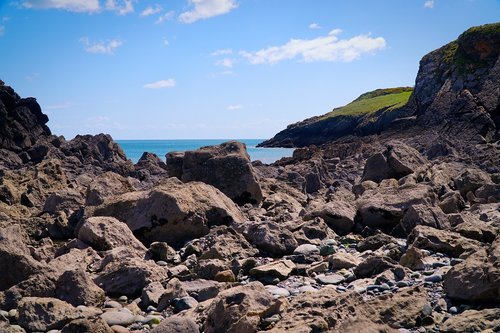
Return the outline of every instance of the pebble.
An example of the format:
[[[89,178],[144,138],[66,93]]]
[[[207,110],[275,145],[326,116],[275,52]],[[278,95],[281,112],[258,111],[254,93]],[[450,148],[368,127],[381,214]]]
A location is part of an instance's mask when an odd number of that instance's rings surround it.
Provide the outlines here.
[[[156,312],[157,310],[157,308],[151,305],[148,306],[146,311],[149,312]]]
[[[325,284],[338,284],[344,281],[345,281],[345,277],[341,275],[337,274],[333,274],[329,275],[320,275],[317,277],[317,281],[320,283]]]
[[[275,286],[265,286],[266,290],[276,297],[286,297],[290,296],[290,292],[287,289]]]
[[[58,330],[54,329],[54,330],[47,331],[47,333],[60,333],[60,330]]]
[[[124,311],[110,311],[102,314],[101,317],[109,326],[117,325],[124,326],[128,326],[135,322],[135,316],[132,314],[128,312]]]
[[[430,316],[432,313],[432,308],[430,304],[425,304],[421,311],[424,316]]]
[[[458,311],[457,307],[453,306],[449,308],[448,311],[450,314],[457,314],[458,312]]]
[[[156,264],[159,266],[166,266],[168,265],[167,262],[163,261],[159,260],[161,261],[157,261]]]
[[[403,268],[399,267],[398,267],[394,269],[394,275],[396,279],[400,280],[404,278],[406,274]]]
[[[442,275],[438,274],[433,274],[435,275],[431,275],[424,278],[424,281],[427,282],[436,283],[442,281]]]
[[[124,303],[128,301],[128,297],[124,295],[122,297],[121,295],[118,299],[118,301]]]
[[[113,332],[118,333],[129,333],[130,331],[126,328],[122,326],[118,325],[113,325],[112,327],[111,325],[111,330],[112,328]]]
[[[3,318],[8,318],[9,316],[9,312],[2,310],[0,310],[0,316],[5,317]]]
[[[122,307],[123,306],[119,303],[115,301],[108,301],[104,303],[104,307],[106,308],[110,308],[121,309]]]
[[[14,318],[18,316],[18,310],[16,309],[12,309],[8,312],[8,316],[12,318]]]
[[[198,303],[193,297],[187,296],[186,297],[178,298],[173,300],[173,303],[175,312],[181,312],[181,311],[190,309],[195,307],[199,304]]]
[[[433,264],[432,262],[432,267],[435,268],[443,267],[451,265],[450,264],[450,262],[434,262]]]
[[[412,278],[416,278],[414,279],[419,278],[421,277],[420,273],[416,272],[414,273],[413,273],[409,276]]]
[[[303,255],[314,254],[318,254],[320,253],[320,249],[315,245],[309,244],[303,244],[295,248],[295,249],[293,253],[296,255],[302,254]]]
[[[347,290],[348,289],[342,286],[338,286],[336,287],[337,291],[342,292],[346,292]]]
[[[453,266],[454,266],[464,261],[463,259],[456,258],[452,258],[450,263],[452,267]]]
[[[298,290],[300,293],[309,292],[315,292],[319,291],[315,288],[311,286],[307,285],[303,286],[302,286],[298,288]]]

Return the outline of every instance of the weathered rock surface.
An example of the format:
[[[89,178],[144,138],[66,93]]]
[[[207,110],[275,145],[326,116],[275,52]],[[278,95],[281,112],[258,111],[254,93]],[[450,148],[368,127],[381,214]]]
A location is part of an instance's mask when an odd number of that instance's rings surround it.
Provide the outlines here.
[[[197,150],[185,152],[183,156],[175,153],[170,153],[167,157],[167,165],[170,174],[179,178],[184,182],[199,181],[212,185],[220,190],[235,202],[241,205],[247,203],[260,203],[262,200],[262,191],[254,173],[253,168],[250,162],[250,158],[246,151],[246,146],[242,143],[234,141],[230,141],[217,146],[204,147]],[[179,165],[182,157],[182,173],[179,172]]]
[[[482,249],[477,251],[471,255],[463,262],[452,267],[444,277],[444,288],[449,297],[462,300],[475,302],[482,301],[497,302],[500,298],[500,239],[497,238],[488,250]]]
[[[159,241],[165,241],[169,244],[178,246],[183,245],[186,241],[206,235],[211,227],[219,225],[228,225],[232,223],[241,223],[244,219],[237,206],[223,194],[212,186],[197,182],[183,183],[174,178],[170,178],[164,184],[160,185],[149,191],[130,192],[108,200],[102,205],[95,208],[94,215],[101,216],[112,216],[126,223],[132,231],[142,231],[144,239],[148,242]]]

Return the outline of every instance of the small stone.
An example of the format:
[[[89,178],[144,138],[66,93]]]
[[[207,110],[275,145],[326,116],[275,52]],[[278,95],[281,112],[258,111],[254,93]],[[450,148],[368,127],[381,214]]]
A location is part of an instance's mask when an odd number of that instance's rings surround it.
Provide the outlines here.
[[[318,254],[320,253],[320,249],[315,245],[309,244],[303,244],[295,248],[295,249],[293,253],[296,255],[300,254],[305,255],[314,254]]]
[[[320,255],[325,256],[330,255],[336,252],[335,245],[326,244],[322,244],[320,248]]]
[[[161,261],[157,261],[156,264],[159,266],[167,266],[168,264],[167,262],[160,260]]]
[[[397,280],[403,280],[406,274],[403,268],[401,267],[396,267],[394,270],[394,275]]]
[[[398,281],[397,283],[396,281],[396,285],[398,288],[402,288],[407,287],[409,286],[408,282],[404,281]]]
[[[198,301],[192,297],[188,296],[180,298],[178,298],[173,300],[174,312],[181,312],[181,311],[190,309],[195,307],[198,305]]]
[[[225,270],[220,272],[219,272],[215,275],[214,280],[220,282],[235,282],[236,280],[236,278],[231,270]]]
[[[457,307],[453,306],[449,308],[448,311],[450,314],[457,314],[458,312],[458,311]]]
[[[113,332],[118,333],[130,333],[130,331],[126,328],[122,326],[118,325],[113,325],[112,327],[111,325],[111,330],[112,328]]]
[[[2,310],[0,310],[0,316],[5,318],[6,320],[9,316],[9,312]]]
[[[315,292],[319,291],[315,288],[311,286],[307,285],[306,286],[302,286],[298,288],[298,290],[300,293],[309,292]]]
[[[123,295],[119,297],[118,300],[118,301],[122,303],[126,303],[128,301],[128,297],[124,295]]]
[[[417,279],[421,277],[421,274],[417,272],[413,273],[409,276],[412,278]]]
[[[347,290],[347,288],[342,286],[337,286],[336,289],[337,291],[342,292],[346,292]]]
[[[121,309],[122,307],[123,306],[119,303],[115,301],[108,301],[104,303],[104,307],[106,308],[110,308]]]
[[[432,308],[430,304],[425,304],[422,310],[421,309],[422,315],[426,316],[430,316],[432,313]]]
[[[109,326],[117,325],[124,326],[128,326],[135,322],[135,317],[133,314],[126,311],[109,311],[102,314],[101,317]]]
[[[272,294],[277,297],[286,297],[290,296],[290,292],[287,289],[275,286],[265,286],[266,290]]]
[[[436,268],[448,266],[451,264],[448,262],[433,262],[432,265],[433,268]]]
[[[464,260],[465,259],[456,258],[452,258],[450,262],[451,266],[454,266],[458,264],[463,262]]]
[[[149,312],[156,312],[157,310],[157,308],[151,305],[148,306],[146,311]]]
[[[8,317],[12,318],[16,318],[18,315],[18,310],[16,309],[11,309],[8,313]]]
[[[341,275],[337,274],[332,274],[330,275],[319,275],[316,279],[319,283],[326,284],[338,284],[344,281],[345,281],[345,277]]]
[[[389,290],[391,289],[389,285],[386,283],[384,283],[380,285],[380,288],[383,290]]]
[[[431,275],[424,278],[424,281],[427,282],[436,283],[442,281],[442,275],[438,274],[433,274],[435,275]]]

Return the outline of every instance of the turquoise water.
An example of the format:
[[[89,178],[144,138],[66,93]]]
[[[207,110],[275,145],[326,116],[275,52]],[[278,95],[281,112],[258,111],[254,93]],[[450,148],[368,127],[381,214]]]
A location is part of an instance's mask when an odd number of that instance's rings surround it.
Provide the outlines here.
[[[207,140],[195,139],[190,140],[115,140],[122,148],[129,159],[136,163],[140,158],[144,152],[156,153],[164,162],[166,153],[174,151],[181,151],[194,150],[204,146],[216,145],[230,140],[227,139],[211,139]],[[259,160],[267,164],[272,163],[283,157],[292,156],[293,149],[287,148],[257,148],[256,145],[265,140],[259,139],[236,139],[246,144],[248,152],[252,161]]]

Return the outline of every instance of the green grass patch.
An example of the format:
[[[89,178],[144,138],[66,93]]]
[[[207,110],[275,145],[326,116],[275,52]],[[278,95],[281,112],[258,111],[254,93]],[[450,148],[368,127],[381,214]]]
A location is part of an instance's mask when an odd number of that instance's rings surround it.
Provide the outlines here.
[[[394,110],[402,107],[407,103],[412,93],[413,89],[404,87],[406,88],[401,88],[381,89],[361,95],[359,98],[343,107],[336,108],[330,112],[318,118],[319,121],[338,116],[343,116],[347,115],[352,116],[360,116],[376,112],[385,108],[388,111]]]

